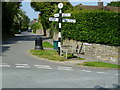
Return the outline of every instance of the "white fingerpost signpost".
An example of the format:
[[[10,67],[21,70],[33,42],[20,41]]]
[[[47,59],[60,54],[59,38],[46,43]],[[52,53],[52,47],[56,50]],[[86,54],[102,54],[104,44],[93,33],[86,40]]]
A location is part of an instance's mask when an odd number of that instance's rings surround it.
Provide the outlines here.
[[[54,15],[55,18],[51,18],[49,18],[49,21],[55,21],[59,22],[59,27],[58,40],[58,52],[60,56],[61,41],[61,23],[64,22],[68,22],[75,23],[77,21],[74,19],[62,19],[62,17],[70,17],[71,15],[71,13],[62,13],[62,10],[61,10],[63,7],[63,3],[59,3],[58,6],[59,10],[60,8],[59,13],[55,14]],[[55,17],[60,17],[58,18]]]

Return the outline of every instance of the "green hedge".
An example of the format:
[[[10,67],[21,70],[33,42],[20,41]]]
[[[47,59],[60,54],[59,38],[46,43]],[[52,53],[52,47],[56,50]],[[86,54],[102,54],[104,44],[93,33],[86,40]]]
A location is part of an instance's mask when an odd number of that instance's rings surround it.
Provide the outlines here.
[[[62,35],[63,39],[70,38],[68,39],[73,39],[79,41],[94,43],[107,44],[107,45],[118,46],[120,45],[120,34],[119,36],[120,32],[120,26],[118,25],[119,23],[120,17],[120,13],[117,13],[109,11],[99,11],[101,10],[93,11],[87,11],[89,10],[85,11],[81,10],[82,11],[75,11],[71,12],[72,16],[69,18],[76,19],[76,23],[63,23],[62,26]]]
[[[120,7],[120,1],[114,1],[109,3],[108,2],[107,6]]]

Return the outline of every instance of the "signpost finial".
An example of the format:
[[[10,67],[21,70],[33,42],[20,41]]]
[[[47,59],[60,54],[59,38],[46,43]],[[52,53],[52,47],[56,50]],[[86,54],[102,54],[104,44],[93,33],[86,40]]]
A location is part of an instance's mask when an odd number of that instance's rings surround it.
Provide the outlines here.
[[[59,7],[60,9],[63,8],[63,3],[59,3],[58,5],[58,9]]]

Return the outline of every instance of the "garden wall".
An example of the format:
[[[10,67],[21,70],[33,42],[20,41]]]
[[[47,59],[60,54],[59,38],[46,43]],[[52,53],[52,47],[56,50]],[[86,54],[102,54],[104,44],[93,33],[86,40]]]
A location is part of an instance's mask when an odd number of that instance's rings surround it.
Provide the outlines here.
[[[82,47],[81,53],[83,53],[88,56],[93,57],[97,59],[111,62],[118,62],[116,63],[120,62],[118,61],[120,58],[120,46],[111,46],[99,44],[91,43],[85,43],[84,41],[83,45],[83,49]],[[70,40],[66,39],[63,41],[63,45],[69,45],[73,46],[74,49],[76,49],[77,45],[81,46],[82,42],[74,40]],[[58,40],[58,34],[54,32],[53,36],[53,40]],[[50,32],[51,31],[47,30],[47,37],[50,37]],[[41,32],[37,31],[40,32],[38,33],[42,35],[43,34],[42,30]]]
[[[94,57],[95,58],[101,60],[113,62],[118,62],[118,57],[120,60],[120,46],[111,46],[98,44],[92,43],[83,43],[83,47],[81,53],[83,53],[88,56]],[[63,43],[65,45],[70,45],[74,46],[75,49],[77,45],[80,45],[80,47],[82,43],[80,42],[78,42],[74,40],[64,40]]]

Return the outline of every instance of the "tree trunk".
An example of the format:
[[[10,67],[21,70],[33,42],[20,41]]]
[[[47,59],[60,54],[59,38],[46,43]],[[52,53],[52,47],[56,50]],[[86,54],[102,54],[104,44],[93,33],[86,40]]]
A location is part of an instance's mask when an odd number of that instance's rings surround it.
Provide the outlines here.
[[[43,30],[44,34],[43,36],[46,36],[46,30],[43,26]]]

